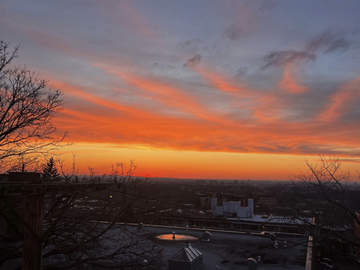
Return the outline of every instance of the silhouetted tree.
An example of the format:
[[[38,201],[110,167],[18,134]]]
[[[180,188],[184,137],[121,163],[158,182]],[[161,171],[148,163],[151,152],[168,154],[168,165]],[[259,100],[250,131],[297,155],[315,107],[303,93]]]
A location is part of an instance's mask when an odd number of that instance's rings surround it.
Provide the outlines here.
[[[306,162],[308,170],[292,177],[294,181],[296,196],[297,201],[295,207],[298,211],[294,214],[307,223],[309,232],[314,238],[314,243],[324,249],[330,254],[334,254],[342,259],[355,259],[354,250],[359,249],[360,239],[354,238],[354,227],[360,226],[360,221],[357,213],[360,209],[360,202],[358,198],[359,192],[349,188],[349,184],[350,174],[341,169],[341,159],[332,157],[328,158],[320,156],[320,162],[316,164]],[[314,217],[313,220],[308,218]]]
[[[48,161],[43,167],[43,173],[42,171],[43,181],[46,182],[56,182],[61,180],[61,177],[57,170],[55,162],[53,157],[51,157]]]
[[[55,112],[59,111],[62,107],[61,91],[48,86],[48,82],[40,78],[37,73],[31,71],[24,67],[12,65],[12,61],[18,57],[19,46],[15,47],[13,51],[9,51],[9,43],[0,40],[0,167],[10,167],[17,169],[25,162],[28,163],[32,161],[37,157],[51,152],[59,147],[59,143],[64,137],[58,138],[53,136],[56,129],[52,124],[52,119]]]

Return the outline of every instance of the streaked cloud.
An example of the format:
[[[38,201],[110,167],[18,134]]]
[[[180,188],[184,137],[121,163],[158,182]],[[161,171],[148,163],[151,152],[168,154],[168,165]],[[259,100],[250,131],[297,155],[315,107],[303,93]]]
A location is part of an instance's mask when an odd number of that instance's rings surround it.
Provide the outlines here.
[[[234,7],[234,2],[232,8],[229,12],[232,19],[233,23],[226,27],[224,31],[224,37],[232,41],[238,41],[242,39],[250,36],[264,23],[264,19],[270,10],[275,7],[274,1],[261,1],[253,2],[255,1],[246,0],[246,1],[238,1]]]
[[[36,70],[55,87],[63,91],[66,104],[64,109],[54,120],[59,130],[69,130],[68,140],[76,143],[117,145],[123,149],[151,149],[155,151],[185,151],[266,155],[305,155],[334,154],[350,160],[360,157],[360,106],[360,63],[358,59],[360,35],[356,28],[360,22],[358,16],[359,3],[348,4],[329,2],[325,13],[321,4],[308,0],[297,3],[287,2],[279,6],[276,1],[204,1],[172,2],[161,0],[139,2],[117,1],[75,3],[64,1],[51,5],[45,1],[26,2],[21,0],[2,4],[4,15],[0,17],[1,38],[13,45],[21,44],[20,57],[15,64],[25,61],[28,68]]]
[[[279,83],[279,87],[283,90],[290,93],[295,94],[299,94],[304,93],[308,90],[307,88],[303,86],[298,84],[294,76],[294,74],[296,71],[294,65],[288,64],[288,65],[284,67],[284,71],[282,80]]]
[[[199,66],[199,65],[201,61],[202,56],[200,54],[196,54],[196,55],[188,60],[184,65],[184,67],[195,67]]]
[[[325,110],[321,112],[318,118],[320,121],[327,122],[336,122],[339,118],[344,116],[346,113],[350,112],[353,107],[359,105],[355,101],[360,101],[360,76],[359,76],[345,85],[329,97],[329,100]]]
[[[236,73],[235,77],[240,79],[248,73],[248,67],[244,66],[242,67],[240,67],[237,71],[236,69]]]
[[[316,55],[314,53],[310,53],[305,51],[294,51],[290,50],[288,51],[280,51],[272,52],[266,55],[263,59],[265,63],[266,64],[262,66],[263,69],[267,68],[271,66],[275,66],[279,67],[284,66],[289,64],[304,63],[317,60],[316,59]]]
[[[347,39],[345,34],[344,32],[340,33],[335,33],[334,31],[328,30],[318,35],[307,44],[306,48],[308,51],[312,51],[321,50],[326,53],[335,52],[343,52],[349,50],[351,46],[351,42]]]

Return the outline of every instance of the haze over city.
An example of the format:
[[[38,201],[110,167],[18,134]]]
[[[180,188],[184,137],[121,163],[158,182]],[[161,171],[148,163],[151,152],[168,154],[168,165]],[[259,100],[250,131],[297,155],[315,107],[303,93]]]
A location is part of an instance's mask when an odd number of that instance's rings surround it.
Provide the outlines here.
[[[64,108],[52,119],[59,133],[68,132],[65,141],[73,144],[62,149],[65,162],[69,168],[75,153],[77,164],[85,173],[89,165],[98,174],[109,173],[111,163],[133,161],[137,166],[136,175],[155,177],[286,180],[306,166],[305,160],[316,162],[320,155],[340,157],[343,170],[349,170],[352,180],[358,180],[360,148],[360,60],[360,21],[358,1],[242,1],[76,1],[1,1],[0,31],[2,39],[14,47],[20,44],[19,57],[13,64],[22,65],[37,72],[55,88],[63,92]]]

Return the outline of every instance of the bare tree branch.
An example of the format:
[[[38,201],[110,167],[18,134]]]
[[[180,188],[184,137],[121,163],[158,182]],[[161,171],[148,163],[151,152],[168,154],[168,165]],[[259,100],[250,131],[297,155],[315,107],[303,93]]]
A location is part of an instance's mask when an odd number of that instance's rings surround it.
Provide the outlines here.
[[[11,52],[9,52],[9,44],[0,40],[0,167],[11,166],[16,169],[19,165],[19,159],[24,161],[24,157],[31,157],[27,161],[34,161],[37,156],[42,156],[59,149],[60,144],[63,140],[65,135],[58,137],[54,136],[56,129],[52,123],[52,119],[55,113],[62,109],[63,101],[61,97],[62,94],[60,90],[50,87],[47,81],[40,78],[38,74],[27,69],[26,66],[12,66],[11,63],[18,55],[19,45]]]

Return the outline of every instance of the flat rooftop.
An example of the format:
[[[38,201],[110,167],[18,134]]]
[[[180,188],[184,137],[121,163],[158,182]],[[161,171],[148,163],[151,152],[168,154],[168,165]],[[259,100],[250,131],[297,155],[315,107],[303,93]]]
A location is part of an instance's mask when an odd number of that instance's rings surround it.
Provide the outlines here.
[[[304,270],[305,266],[307,249],[307,236],[277,236],[276,240],[278,244],[278,248],[274,248],[274,241],[265,235],[255,234],[210,231],[212,239],[208,242],[201,241],[201,237],[205,230],[196,230],[192,229],[187,231],[185,228],[173,227],[175,228],[154,227],[145,227],[143,233],[156,235],[159,234],[172,234],[173,230],[177,234],[188,235],[200,238],[194,241],[189,241],[193,246],[203,253],[204,269],[211,270],[248,270],[246,260],[251,257],[257,259],[261,255],[261,262],[258,266],[258,270],[273,270],[277,269],[300,270]],[[156,240],[163,249],[163,258],[166,263],[185,245],[185,241],[161,240]]]
[[[269,223],[279,223],[295,225],[303,224],[304,222],[309,223],[313,222],[312,221],[312,218],[309,218],[295,219],[291,217],[283,216],[275,216],[269,215],[264,218],[264,215],[255,215],[251,218],[227,218],[227,220],[242,221],[260,222]]]

